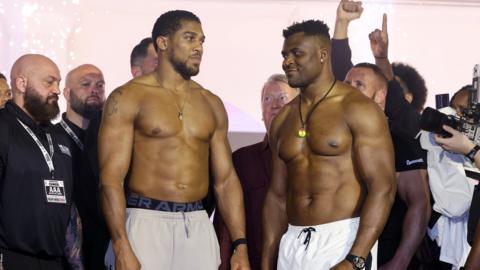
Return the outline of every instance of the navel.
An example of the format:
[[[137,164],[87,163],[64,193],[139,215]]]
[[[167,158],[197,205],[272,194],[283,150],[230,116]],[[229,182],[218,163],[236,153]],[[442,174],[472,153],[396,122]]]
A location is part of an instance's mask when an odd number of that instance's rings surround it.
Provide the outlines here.
[[[187,189],[187,185],[183,184],[177,184],[177,188],[181,190],[183,190]]]

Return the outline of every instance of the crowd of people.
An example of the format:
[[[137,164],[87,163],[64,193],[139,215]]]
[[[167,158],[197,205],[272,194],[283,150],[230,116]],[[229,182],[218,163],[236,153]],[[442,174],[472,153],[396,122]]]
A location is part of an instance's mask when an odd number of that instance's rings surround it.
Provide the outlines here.
[[[273,74],[265,82],[259,94],[266,133],[262,141],[239,149],[232,153],[228,140],[228,117],[221,99],[191,78],[199,73],[205,38],[200,19],[188,10],[165,11],[154,23],[152,36],[142,40],[133,48],[130,58],[132,79],[116,89],[106,98],[103,72],[93,64],[83,64],[68,71],[62,92],[60,70],[50,58],[38,54],[24,54],[11,67],[9,85],[6,77],[0,73],[0,269],[13,270],[34,269],[205,269],[240,270],[379,269],[383,270],[428,269],[480,269],[479,188],[480,145],[455,128],[444,125],[442,135],[420,129],[427,94],[426,82],[415,68],[407,64],[389,61],[388,15],[383,14],[383,24],[369,34],[370,48],[376,63],[352,63],[348,35],[350,23],[363,15],[362,2],[341,0],[338,5],[333,35],[322,20],[309,20],[294,23],[283,30],[282,65],[285,74]],[[443,113],[467,119],[472,85],[466,85],[454,94],[448,106],[439,110]],[[51,122],[60,114],[58,99],[62,93],[67,105],[57,125]]]

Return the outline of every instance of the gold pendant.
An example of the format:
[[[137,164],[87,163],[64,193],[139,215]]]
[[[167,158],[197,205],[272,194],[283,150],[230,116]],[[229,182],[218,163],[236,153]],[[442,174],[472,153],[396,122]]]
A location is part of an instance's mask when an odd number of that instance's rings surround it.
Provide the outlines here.
[[[181,120],[182,122],[183,118],[183,112],[179,112],[178,115],[179,120]]]
[[[307,134],[306,129],[303,127],[301,127],[298,131],[297,136],[301,138],[305,138]]]

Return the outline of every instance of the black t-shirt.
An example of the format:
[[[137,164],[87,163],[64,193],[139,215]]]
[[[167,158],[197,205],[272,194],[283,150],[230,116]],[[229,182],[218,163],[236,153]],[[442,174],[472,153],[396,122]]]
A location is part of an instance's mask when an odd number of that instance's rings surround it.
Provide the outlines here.
[[[99,192],[99,177],[96,138],[98,134],[97,118],[101,115],[97,115],[91,123],[93,127],[86,130],[82,129],[67,119],[65,112],[62,116],[63,120],[77,137],[83,145],[83,150],[58,122],[55,126],[56,131],[63,134],[68,138],[69,146],[72,151],[72,167],[74,183],[73,197],[75,205],[78,209],[82,224],[83,236],[83,257],[86,269],[99,269],[104,267],[104,257],[110,238],[100,205]]]
[[[11,101],[6,104],[5,108],[0,110],[0,247],[9,250],[25,253],[36,256],[57,257],[62,256],[65,245],[65,233],[69,218],[72,199],[71,153],[66,138],[54,131],[51,124],[41,126],[37,124],[19,107]],[[66,203],[48,203],[44,181],[52,179],[51,174],[40,148],[19,121],[28,126],[38,138],[48,152],[49,146],[46,133],[51,135],[54,149],[53,160],[55,180],[63,180]]]
[[[407,138],[393,134],[391,134],[394,147],[395,155],[395,164],[396,172],[408,171],[412,170],[421,169],[427,169],[427,151],[421,148],[420,143],[418,139],[413,139]]]

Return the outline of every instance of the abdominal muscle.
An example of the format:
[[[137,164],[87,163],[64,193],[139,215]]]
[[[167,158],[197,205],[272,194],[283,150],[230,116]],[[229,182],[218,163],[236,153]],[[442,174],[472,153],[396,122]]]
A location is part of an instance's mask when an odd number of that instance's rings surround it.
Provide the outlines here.
[[[195,142],[193,145],[181,140],[171,140],[165,139],[158,141],[150,139],[149,142],[142,144],[137,141],[135,147],[134,153],[132,154],[131,169],[128,182],[128,190],[145,197],[160,200],[176,202],[193,202],[198,201],[204,198],[208,191],[209,176],[208,165],[208,143]]]
[[[309,166],[309,162],[305,160],[296,162],[290,166],[289,171],[287,187],[287,210],[288,220],[290,224],[300,226],[310,226],[324,224],[340,220],[356,217],[360,216],[360,211],[365,195],[364,190],[356,176],[353,172],[350,162],[337,156],[322,162],[318,160],[315,162],[315,166]]]

